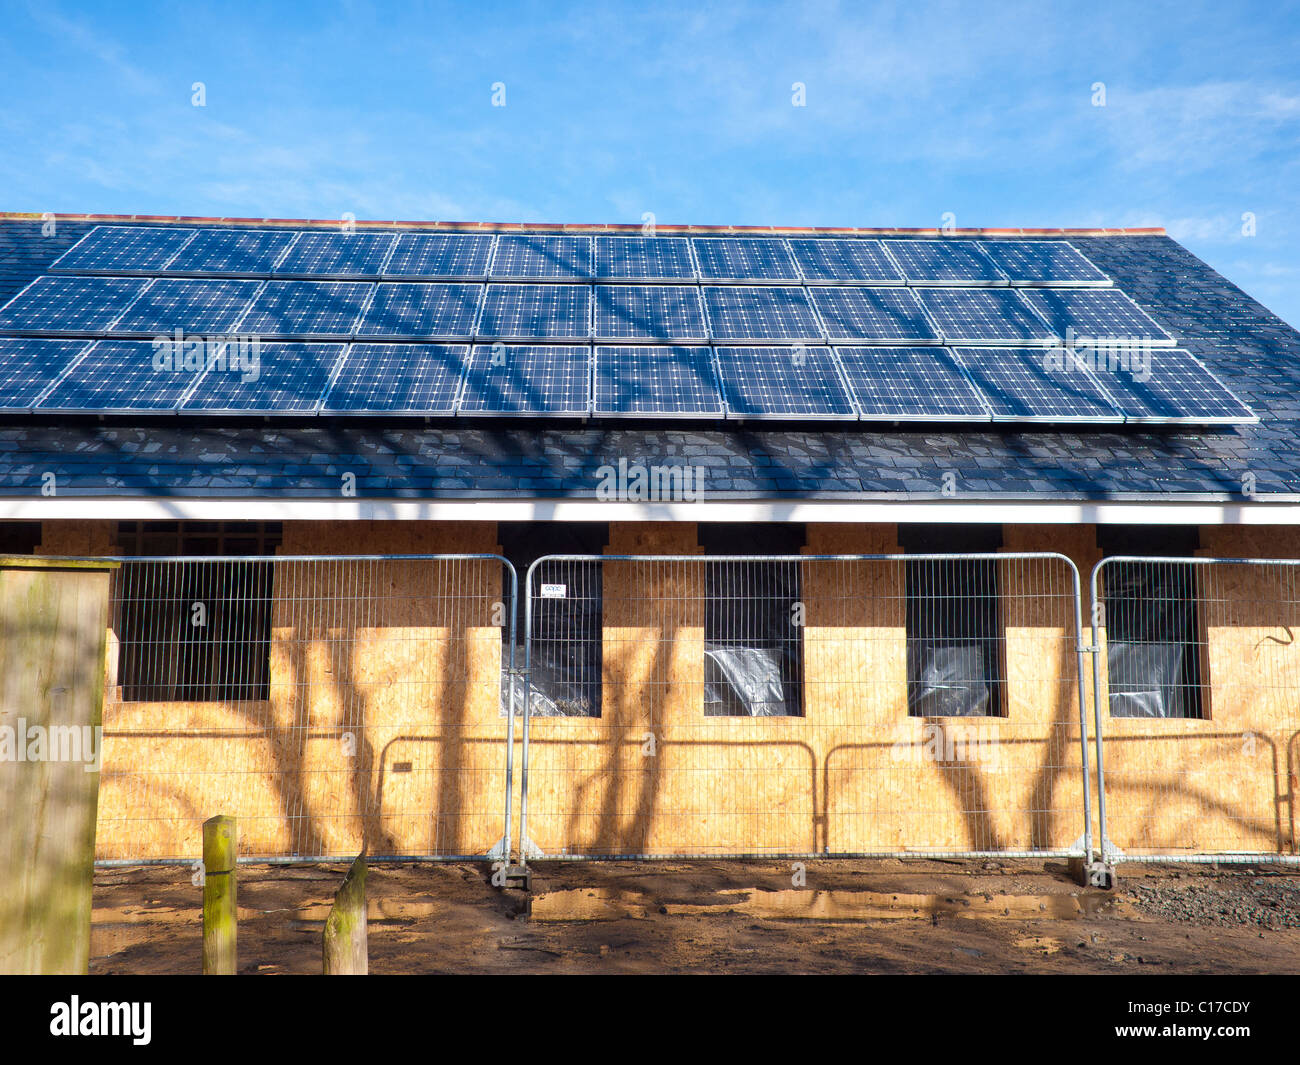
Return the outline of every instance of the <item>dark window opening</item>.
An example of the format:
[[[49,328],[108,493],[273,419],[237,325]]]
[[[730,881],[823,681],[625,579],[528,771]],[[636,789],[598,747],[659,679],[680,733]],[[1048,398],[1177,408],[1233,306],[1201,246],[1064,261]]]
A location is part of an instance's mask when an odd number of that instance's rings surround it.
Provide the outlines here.
[[[273,579],[272,561],[193,561],[127,563],[114,576],[115,629],[119,643],[117,678],[124,701],[176,702],[195,701],[262,700],[269,698]],[[122,522],[118,528],[118,551],[129,556],[272,555],[282,539],[280,523],[192,522]]]
[[[601,717],[602,674],[602,563],[595,561],[551,561],[540,564],[532,575],[532,655],[530,665],[531,715],[539,716]],[[524,668],[526,582],[530,565],[547,555],[601,555],[608,541],[607,523],[500,522],[497,535],[504,555],[515,567],[520,581],[515,621],[515,666]],[[523,683],[515,681],[515,713],[523,711]],[[510,686],[502,684],[502,714],[506,713]],[[503,640],[503,670],[509,667],[509,644]],[[503,597],[508,602],[508,576]]]
[[[41,523],[37,521],[29,522],[0,522],[0,555],[30,555],[34,553],[42,539]]]
[[[1204,717],[1196,571],[1194,566],[1157,562],[1110,562],[1104,569],[1104,616],[1107,640],[1107,669],[1110,712],[1113,717],[1140,718],[1200,718]],[[1127,555],[1174,557],[1193,555],[1200,542],[1197,528],[1101,526],[1098,530],[1098,545],[1107,557]]]
[[[803,619],[801,609],[801,563],[755,560],[705,563],[705,645],[704,716],[803,716]],[[807,540],[803,524],[761,524],[719,523],[700,526],[699,540],[707,555],[798,555]]]
[[[918,560],[905,561],[907,702],[909,717],[1004,716],[1006,706],[998,562],[974,559]],[[906,554],[994,553],[1001,547],[1001,526],[915,526],[900,526],[900,542]]]

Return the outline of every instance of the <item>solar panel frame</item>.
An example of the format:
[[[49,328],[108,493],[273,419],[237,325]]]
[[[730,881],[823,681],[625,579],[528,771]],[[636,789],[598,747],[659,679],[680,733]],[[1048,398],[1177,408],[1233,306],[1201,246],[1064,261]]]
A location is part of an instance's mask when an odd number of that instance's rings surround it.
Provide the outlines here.
[[[237,371],[208,369],[185,396],[177,409],[187,414],[236,415],[263,413],[290,416],[309,416],[317,414],[334,378],[334,373],[348,346],[338,341],[322,342],[271,341],[260,343],[260,371],[256,380],[244,381]],[[276,402],[279,396],[286,397],[287,402]],[[304,378],[307,384],[297,383]]]
[[[34,409],[40,400],[92,345],[93,341],[58,338],[9,337],[0,339],[0,413],[27,413]]]
[[[272,269],[271,274],[276,279],[337,280],[364,279],[376,280],[381,276],[395,244],[396,232],[299,231],[298,237]]]
[[[476,331],[477,338],[527,343],[543,339],[586,341],[590,339],[592,327],[591,285],[574,284],[491,283],[486,286]],[[566,304],[564,315],[552,313],[547,308],[554,308],[562,303]],[[540,324],[524,328],[525,319]]]
[[[521,280],[590,281],[593,270],[591,238],[586,236],[551,234],[508,233],[498,235],[490,273],[492,279]]]
[[[1066,424],[1120,424],[1126,419],[1091,373],[1081,368],[1053,371],[1046,365],[1051,348],[959,346],[952,349],[989,406],[994,422]]]
[[[457,281],[462,280],[483,281],[488,277],[494,246],[494,235],[485,233],[406,233],[398,233],[383,272],[385,278],[397,279]]]
[[[695,341],[708,339],[709,331],[702,298],[698,287],[693,285],[625,285],[596,285],[593,292],[594,314],[593,331],[597,341],[643,340],[650,341]],[[656,317],[666,325],[657,332],[652,320]],[[640,328],[637,322],[642,315],[651,323]]]
[[[971,346],[985,344],[996,346],[1014,346],[1021,343],[1037,346],[1056,338],[1050,327],[1022,299],[1023,289],[960,287],[954,288],[928,287],[917,293],[921,303],[945,344]],[[1013,330],[1009,324],[1013,313],[1018,324]]]
[[[687,346],[651,345],[596,345],[594,353],[594,385],[592,407],[595,416],[614,418],[671,417],[675,419],[719,420],[725,417],[726,409],[711,348],[704,345]],[[648,396],[628,395],[628,388],[620,386],[635,380],[637,371],[651,368],[651,389],[667,381],[669,388],[659,390],[687,396],[690,402],[671,405],[652,394]]]
[[[1022,288],[1017,291],[1037,316],[1048,324],[1058,337],[1066,338],[1067,330],[1072,330],[1073,339],[1127,342],[1169,347],[1176,346],[1177,340],[1119,288],[1034,289]],[[1149,333],[1115,333],[1100,331],[1088,325],[1086,319],[1090,317],[1095,322],[1101,314],[1125,320],[1135,326],[1150,326]],[[1084,308],[1082,304],[1091,304],[1092,308]]]
[[[0,335],[26,335],[60,337],[103,334],[137,300],[151,282],[149,277],[59,274],[38,276],[25,286],[0,308]],[[56,311],[67,312],[70,297],[74,304],[90,295],[99,300],[90,317],[79,320],[64,318],[62,326],[51,327],[41,324],[53,318]],[[23,312],[14,318],[15,310]]]
[[[937,345],[941,343],[939,332],[931,321],[916,293],[909,287],[854,286],[809,287],[808,292],[830,342],[857,344],[876,342],[884,343],[905,341],[911,346]],[[890,318],[891,313],[910,317],[910,324],[895,324]]]
[[[354,327],[354,336],[379,339],[403,338],[437,340],[468,340],[473,338],[483,296],[484,284],[474,282],[404,282],[379,282]]]
[[[1009,280],[1009,284],[1014,287],[1112,287],[1113,281],[1070,242],[1061,240],[991,238],[977,241],[979,249]],[[1032,264],[1030,269],[1037,269],[1039,277],[1030,277],[1023,267],[1012,268],[1014,263],[1041,253],[1055,254],[1061,261],[1048,264]]]
[[[149,339],[105,338],[93,342],[42,397],[35,407],[36,411],[57,411],[61,413],[106,414],[174,413],[180,400],[202,375],[202,370],[160,369],[155,366],[155,345]]]
[[[883,240],[882,245],[909,285],[920,286],[964,287],[984,288],[1009,286],[1009,278],[990,258],[981,252],[978,241],[962,238]]]
[[[874,286],[903,286],[905,280],[899,267],[886,253],[881,240],[870,238],[811,237],[807,238],[791,238],[786,242],[802,275],[809,284],[845,284],[868,283]]]
[[[562,378],[565,385],[565,404],[557,409],[543,409],[533,405],[515,404],[507,407],[504,402],[490,405],[491,401],[484,393],[484,381],[498,368],[490,362],[495,344],[475,344],[471,353],[456,410],[458,417],[586,417],[590,415],[592,404],[592,349],[590,345],[558,345],[500,344],[506,361],[500,365],[516,371],[522,366],[530,374],[544,360],[563,361]],[[499,390],[503,386],[511,397],[523,392],[519,382],[506,372],[496,383]],[[530,380],[527,385],[536,393],[536,382]]]
[[[72,272],[93,275],[149,276],[165,267],[168,262],[194,238],[198,231],[193,229],[161,226],[115,226],[97,225],[51,263],[48,269],[52,272]],[[159,242],[151,246],[150,240]]]
[[[825,343],[823,329],[807,290],[800,286],[758,286],[706,285],[701,288],[704,300],[710,337],[720,342],[743,343],[765,340],[820,344]],[[745,324],[752,319],[753,327]]]
[[[594,279],[598,281],[631,281],[667,283],[697,282],[698,274],[688,237],[597,236],[592,239]]]
[[[228,333],[239,324],[263,283],[252,279],[205,279],[160,277],[155,279],[109,327],[108,333],[145,335],[172,334],[177,328],[186,334],[206,335]]]
[[[297,242],[299,232],[277,229],[213,228],[197,229],[194,237],[169,260],[162,272],[169,275],[213,275],[264,278],[270,277],[275,266]],[[252,246],[240,248],[240,244]]]
[[[450,416],[454,414],[463,383],[470,350],[470,344],[422,344],[354,343],[349,346],[336,368],[320,405],[320,413],[347,417],[380,414],[398,416]],[[416,373],[400,375],[391,371],[399,364],[407,365],[416,360]],[[441,402],[411,402],[411,397],[418,395],[444,397]]]
[[[707,282],[730,282],[748,284],[758,281],[797,283],[803,279],[792,254],[783,239],[775,237],[748,237],[721,236],[717,237],[693,237],[691,241],[701,280]]]
[[[263,290],[256,295],[239,326],[241,332],[279,340],[308,340],[320,338],[350,338],[367,307],[375,286],[371,282],[285,279],[277,279],[265,283]],[[294,316],[294,328],[279,325],[270,317],[276,313]],[[325,303],[331,299],[341,301],[337,308],[331,308]],[[277,312],[269,304],[289,304]]]
[[[836,346],[834,353],[861,420],[892,422],[991,422],[992,411],[962,365],[949,348],[930,346],[856,346]],[[916,396],[915,402],[889,404],[890,396]]]
[[[734,420],[815,420],[856,421],[859,415],[839,366],[830,348],[820,345],[802,349],[807,365],[799,366],[796,361],[801,346],[774,346],[726,345],[715,347],[715,367],[727,410],[726,418]],[[796,380],[806,387],[810,383],[821,387],[798,389],[791,387]],[[777,400],[792,400],[782,406]]]
[[[1176,348],[1130,348],[1076,350],[1071,354],[1082,360],[1129,424],[1174,425],[1226,425],[1257,424],[1260,419],[1236,393],[1188,350]]]

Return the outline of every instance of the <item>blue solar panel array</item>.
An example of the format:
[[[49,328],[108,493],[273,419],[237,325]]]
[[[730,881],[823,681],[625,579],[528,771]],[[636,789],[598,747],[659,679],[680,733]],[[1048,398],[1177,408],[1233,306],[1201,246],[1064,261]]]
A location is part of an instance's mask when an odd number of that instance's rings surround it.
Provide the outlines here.
[[[57,269],[105,272],[156,271],[162,269],[196,234],[195,230],[170,227],[113,227],[99,226],[52,263]]]
[[[733,415],[756,418],[844,419],[854,417],[855,410],[830,349],[795,346],[775,349],[763,347],[722,347],[717,350],[717,369],[729,410]]]
[[[654,346],[624,347],[600,346],[595,349],[595,385],[594,412],[598,415],[617,417],[656,415],[722,418],[726,410],[714,367],[711,348],[705,347],[676,347]]]
[[[602,339],[707,340],[708,332],[698,289],[692,286],[603,285],[595,288],[595,335]]]
[[[405,413],[425,415],[449,415],[453,412],[469,351],[468,345],[382,344],[360,343],[351,345],[321,409],[337,413]]]
[[[393,232],[250,227],[100,225],[0,310],[0,410],[257,412],[295,414],[505,415],[1005,421],[1236,423],[1254,420],[1249,409],[1069,242],[1060,239],[593,235],[565,233]],[[160,362],[157,343],[179,335],[186,358]],[[257,351],[256,373],[237,358],[223,359],[222,337],[238,352]]]
[[[859,341],[877,341],[938,342],[939,334],[927,317],[915,292],[904,288],[843,287],[812,288],[812,297],[830,340]]]
[[[88,341],[28,338],[0,339],[0,411],[24,411],[30,409],[51,384],[61,376],[90,345]]]
[[[365,336],[437,339],[470,339],[472,335],[482,286],[471,284],[385,283],[376,286],[372,300],[356,326],[355,333]]]
[[[591,405],[591,350],[585,346],[538,346],[494,344],[476,346],[467,368],[458,413],[466,415],[541,415],[582,416],[589,413]]]

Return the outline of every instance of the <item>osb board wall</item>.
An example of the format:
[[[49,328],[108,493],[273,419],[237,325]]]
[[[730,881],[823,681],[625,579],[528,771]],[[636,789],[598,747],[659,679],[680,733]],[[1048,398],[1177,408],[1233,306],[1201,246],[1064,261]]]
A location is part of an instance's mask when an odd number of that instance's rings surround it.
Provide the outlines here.
[[[1082,832],[1078,716],[1067,569],[1005,563],[1004,588],[1031,596],[1006,621],[1007,716],[999,719],[930,720],[907,717],[903,565],[812,561],[803,565],[805,716],[797,718],[707,718],[703,717],[704,575],[701,565],[682,564],[610,562],[604,568],[603,718],[535,719],[531,729],[529,839],[546,853],[638,853],[855,852],[929,847],[949,850],[1064,849]],[[894,526],[813,526],[809,527],[805,554],[873,554],[899,551]],[[699,554],[693,530],[683,527],[626,529],[613,525],[608,553]]]
[[[242,853],[256,855],[352,855],[365,848],[372,854],[482,855],[499,841],[503,819],[505,722],[499,715],[502,569],[498,562],[361,562],[277,563],[273,591],[269,699],[255,702],[109,703],[105,711],[104,767],[98,851],[101,858],[191,856],[200,853],[200,824],[217,812],[239,817]],[[494,553],[496,528],[490,522],[444,525],[385,522],[342,524],[288,522],[280,554]]]
[[[1137,853],[1296,853],[1297,767],[1300,763],[1300,646],[1300,574],[1290,569],[1224,565],[1198,569],[1198,621],[1204,652],[1201,664],[1204,720],[1114,718],[1109,713],[1104,670],[1102,693],[1108,835],[1117,848]],[[1300,530],[1289,527],[1202,527],[1200,556],[1225,558],[1300,558]]]

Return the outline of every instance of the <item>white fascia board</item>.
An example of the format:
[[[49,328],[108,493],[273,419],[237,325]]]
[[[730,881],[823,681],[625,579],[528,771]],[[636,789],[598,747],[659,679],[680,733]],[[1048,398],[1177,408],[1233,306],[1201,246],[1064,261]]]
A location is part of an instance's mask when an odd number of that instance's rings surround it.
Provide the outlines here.
[[[603,501],[588,499],[458,499],[424,500],[345,498],[334,499],[72,498],[45,497],[29,499],[0,499],[0,520],[186,520],[315,521],[398,520],[431,521],[622,521],[865,523],[1138,524],[1199,525],[1300,525],[1300,500],[1221,502],[970,500],[713,500],[661,502]]]

